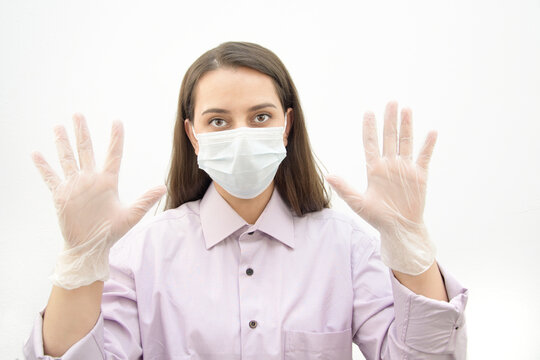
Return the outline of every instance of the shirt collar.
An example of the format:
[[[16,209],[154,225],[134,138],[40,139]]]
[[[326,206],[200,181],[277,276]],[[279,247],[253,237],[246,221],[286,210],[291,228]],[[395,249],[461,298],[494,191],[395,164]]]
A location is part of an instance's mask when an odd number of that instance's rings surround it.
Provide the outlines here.
[[[236,231],[244,226],[248,226],[247,232],[257,231],[261,231],[290,247],[294,249],[294,229],[293,216],[290,210],[281,197],[276,188],[274,188],[271,198],[255,224],[250,225],[235,212],[234,210],[216,190],[213,181],[208,188],[200,203],[200,216],[203,233],[207,250]]]

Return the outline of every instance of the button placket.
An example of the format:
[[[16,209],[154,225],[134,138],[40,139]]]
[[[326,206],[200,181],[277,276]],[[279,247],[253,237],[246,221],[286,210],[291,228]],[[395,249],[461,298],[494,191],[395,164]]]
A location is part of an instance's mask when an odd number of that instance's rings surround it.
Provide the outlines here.
[[[261,286],[253,276],[254,272],[253,268],[255,255],[262,244],[257,239],[252,236],[256,231],[251,231],[242,233],[239,238],[240,257],[239,260],[239,302],[241,326],[241,345],[244,352],[249,352],[260,338],[260,334],[259,321],[261,321],[261,293]]]

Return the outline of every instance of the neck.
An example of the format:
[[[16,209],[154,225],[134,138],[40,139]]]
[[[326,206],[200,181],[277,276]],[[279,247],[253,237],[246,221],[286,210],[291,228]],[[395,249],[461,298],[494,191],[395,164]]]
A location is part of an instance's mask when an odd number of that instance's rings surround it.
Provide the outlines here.
[[[217,191],[236,212],[249,224],[254,224],[264,210],[272,195],[274,187],[273,181],[261,194],[254,198],[250,199],[243,199],[235,197],[230,194],[214,181],[213,183]]]

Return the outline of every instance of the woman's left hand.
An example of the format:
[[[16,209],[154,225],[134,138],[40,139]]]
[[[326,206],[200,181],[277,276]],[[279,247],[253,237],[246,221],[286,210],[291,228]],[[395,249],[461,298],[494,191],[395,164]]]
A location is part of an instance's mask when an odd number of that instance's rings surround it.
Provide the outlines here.
[[[398,139],[397,120],[397,102],[391,101],[386,105],[383,135],[383,152],[381,157],[378,141],[375,117],[372,112],[365,112],[363,126],[363,137],[367,167],[368,187],[364,194],[360,194],[338,177],[326,176],[329,183],[354,211],[381,233],[381,256],[386,265],[395,270],[408,274],[417,275],[428,269],[435,261],[435,248],[428,235],[423,219],[423,214],[425,203],[428,168],[437,136],[435,130],[429,133],[416,161],[413,161],[412,113],[410,109],[404,108],[401,112],[401,122]]]

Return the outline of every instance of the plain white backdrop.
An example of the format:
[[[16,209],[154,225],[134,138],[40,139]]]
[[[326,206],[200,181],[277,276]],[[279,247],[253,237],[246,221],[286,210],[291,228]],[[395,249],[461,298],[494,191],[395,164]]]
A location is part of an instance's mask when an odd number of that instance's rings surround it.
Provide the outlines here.
[[[35,315],[46,305],[51,286],[47,278],[63,245],[51,196],[29,154],[38,149],[62,177],[54,142],[53,125],[65,124],[73,147],[75,143],[71,115],[81,111],[88,119],[98,166],[102,165],[114,118],[123,121],[126,135],[119,187],[121,201],[132,202],[147,189],[164,182],[168,171],[178,93],[183,75],[191,63],[205,51],[229,40],[257,42],[275,52],[284,61],[298,88],[313,148],[328,171],[342,176],[362,191],[366,185],[361,129],[363,112],[374,110],[381,131],[384,106],[393,99],[413,110],[416,155],[429,129],[439,130],[439,137],[431,163],[425,219],[438,249],[438,260],[471,291],[466,313],[469,338],[469,359],[540,359],[539,329],[540,275],[537,259],[540,254],[540,1],[385,1],[369,2],[336,0],[329,2],[271,0],[267,1],[12,1],[2,0],[0,7],[0,139],[2,173],[0,220],[0,359],[22,359],[21,349],[30,332]],[[334,195],[334,206],[345,211],[351,211]],[[355,345],[354,359],[364,359]],[[154,207],[143,221],[154,215]]]

